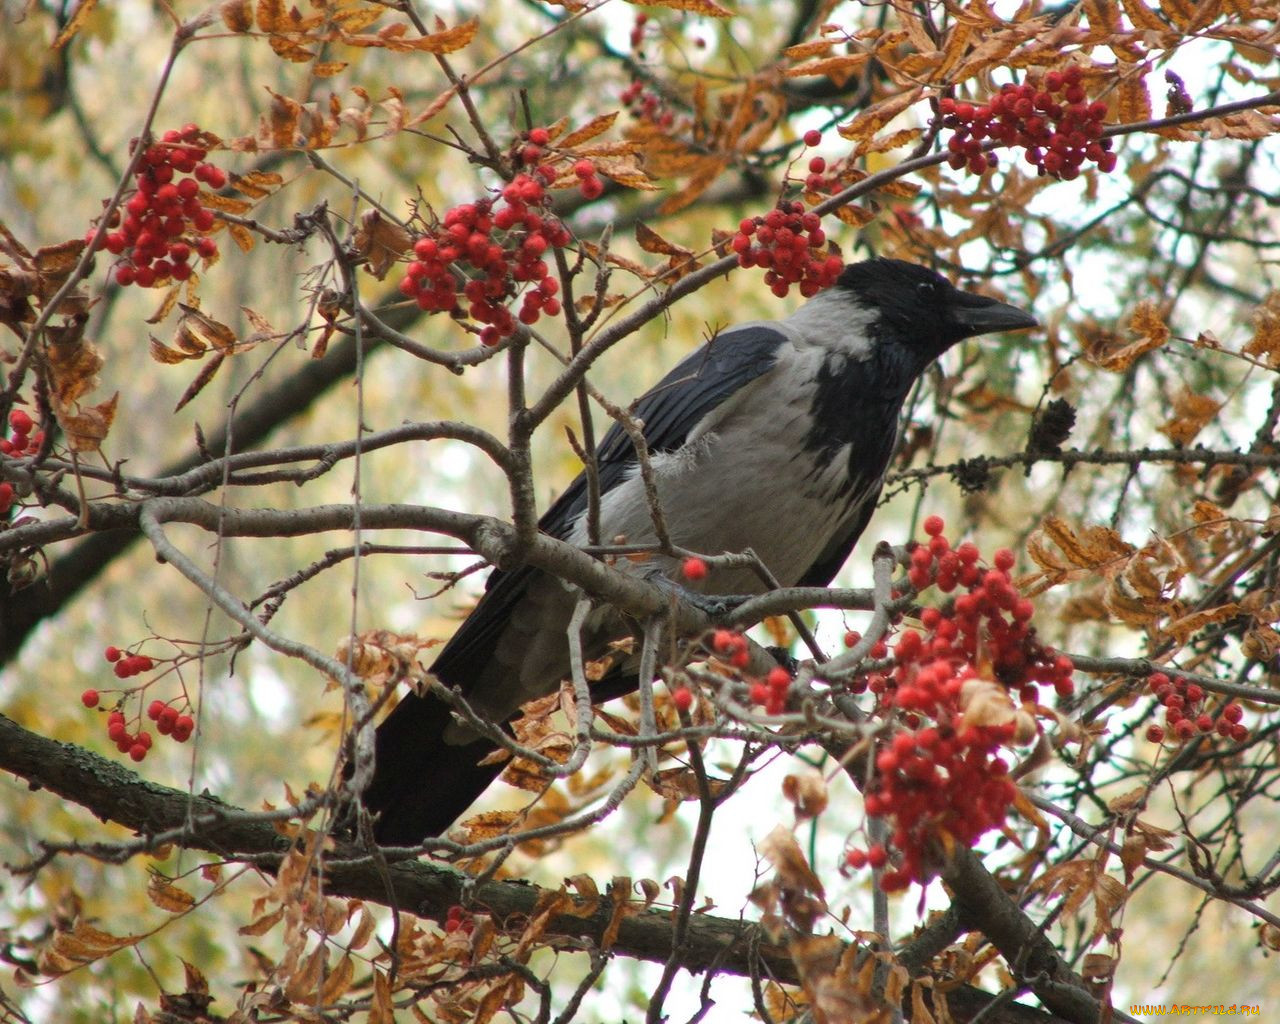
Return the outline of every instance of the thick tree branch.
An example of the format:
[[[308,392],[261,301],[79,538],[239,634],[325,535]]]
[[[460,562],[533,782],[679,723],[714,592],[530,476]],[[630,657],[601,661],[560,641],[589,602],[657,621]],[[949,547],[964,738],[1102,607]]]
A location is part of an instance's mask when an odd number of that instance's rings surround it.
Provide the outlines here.
[[[120,824],[144,837],[180,833],[178,845],[228,859],[249,861],[267,870],[278,868],[291,845],[270,823],[280,816],[249,812],[206,795],[197,795],[144,780],[124,766],[75,745],[57,742],[29,731],[0,714],[0,768],[26,781],[32,789],[43,789],[88,809],[99,819]],[[525,882],[485,882],[473,887],[469,877],[451,868],[413,859],[382,864],[349,845],[339,845],[323,865],[327,892],[332,896],[356,898],[443,920],[451,907],[462,902],[493,914],[498,922],[529,917],[547,892]],[[752,922],[695,914],[687,920],[681,951],[681,966],[692,973],[710,969],[749,977],[755,969],[782,983],[797,983],[798,974],[785,946],[764,940]],[[623,917],[612,951],[619,955],[660,963],[670,960],[675,923],[669,910],[650,909]],[[1059,1024],[1065,1019],[1014,1003],[992,1004],[999,997],[967,985],[947,994],[954,1019],[964,1022],[981,1013],[988,1024]],[[546,933],[599,944],[613,916],[607,899],[596,913],[583,917],[560,915],[550,921]]]

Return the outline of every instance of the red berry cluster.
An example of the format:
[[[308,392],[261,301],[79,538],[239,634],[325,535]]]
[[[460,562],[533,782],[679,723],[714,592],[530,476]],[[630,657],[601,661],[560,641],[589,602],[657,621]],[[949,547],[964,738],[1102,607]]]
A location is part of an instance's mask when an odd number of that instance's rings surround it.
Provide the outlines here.
[[[526,283],[537,282],[524,293],[518,320],[526,325],[536,322],[543,313],[553,317],[560,312],[559,286],[542,257],[550,247],[566,246],[572,237],[560,221],[545,210],[548,202],[545,181],[548,175],[554,180],[555,170],[543,164],[534,176],[519,173],[501,192],[500,202],[487,198],[455,207],[414,243],[414,258],[408,265],[399,289],[423,310],[468,317],[481,324],[480,341],[493,346],[514,332],[517,319],[505,305]],[[464,312],[459,304],[459,293],[468,301]]]
[[[935,585],[945,592],[964,588],[945,611],[926,607],[919,616],[923,630],[902,629],[892,647],[893,669],[871,672],[853,690],[877,693],[881,713],[890,715],[905,727],[877,750],[874,774],[864,791],[867,815],[888,818],[892,826],[889,846],[898,852],[896,863],[881,876],[881,887],[890,892],[929,877],[929,862],[939,844],[949,840],[968,846],[1001,822],[1016,793],[1005,760],[996,753],[1002,745],[1029,740],[1034,733],[1034,718],[1015,707],[1015,698],[1028,705],[1036,702],[1039,683],[1049,683],[1063,697],[1073,692],[1071,660],[1039,644],[1030,625],[1031,605],[1016,592],[1009,575],[1015,558],[1007,549],[996,552],[991,569],[981,568],[979,550],[969,542],[952,549],[940,517],[930,516],[923,525],[929,540],[913,549],[908,573],[914,588]],[[848,850],[845,863],[854,868],[889,864],[888,849]],[[879,660],[891,652],[882,641],[869,654]],[[995,682],[984,678],[978,667],[988,660]]]
[[[995,678],[1007,687],[1016,688],[1022,701],[1033,704],[1038,698],[1038,684],[1051,685],[1060,698],[1074,694],[1073,666],[1069,658],[1039,643],[1030,624],[1034,606],[1017,592],[1009,575],[1016,558],[1007,548],[996,551],[991,569],[980,568],[981,553],[971,541],[952,548],[944,534],[945,524],[940,516],[928,516],[922,525],[929,540],[912,548],[907,579],[918,592],[934,584],[944,593],[965,589],[954,599],[949,616],[936,609],[924,609],[920,619],[940,652],[974,662],[980,651],[990,660]],[[898,656],[901,661],[903,644],[913,645],[913,631],[905,631],[898,639]]]
[[[817,214],[807,212],[800,201],[783,201],[765,216],[743,219],[729,245],[738,256],[739,265],[746,268],[759,266],[766,269],[765,281],[777,297],[786,297],[792,284],[798,284],[802,296],[809,297],[834,283],[844,265],[839,256],[826,250],[826,237]]]
[[[134,762],[142,762],[152,745],[152,736],[142,728],[131,733],[125,713],[117,707],[109,713],[107,721],[107,735],[121,753],[128,753]],[[147,717],[155,723],[157,733],[170,736],[177,742],[182,743],[189,739],[194,729],[194,719],[163,701],[152,700],[147,710]],[[147,655],[126,652],[113,645],[104,649],[104,657],[113,667],[113,672],[118,678],[127,679],[153,669],[156,663]],[[96,688],[88,688],[81,695],[81,702],[87,708],[97,708],[101,701],[101,694]]]
[[[620,95],[621,102],[636,119],[661,128],[669,128],[674,125],[675,115],[663,98],[648,88],[641,79],[633,79],[631,83]]]
[[[188,279],[193,272],[191,261],[194,255],[210,260],[218,253],[215,241],[207,236],[194,237],[193,233],[212,230],[215,214],[201,203],[200,183],[217,191],[228,183],[225,171],[205,161],[208,151],[197,125],[189,124],[178,130],[170,130],[145,150],[135,173],[137,190],[125,201],[123,219],[116,212],[99,244],[109,252],[123,257],[115,267],[115,280],[122,286],[134,284],[144,287]],[[90,243],[98,230],[94,226],[85,237]]]
[[[1148,677],[1148,685],[1165,709],[1166,726],[1172,738],[1182,742],[1188,741],[1197,735],[1214,733],[1241,743],[1248,738],[1249,730],[1241,723],[1243,707],[1233,700],[1224,705],[1216,722],[1206,709],[1204,688],[1180,678],[1172,678],[1164,672],[1155,672]],[[1146,730],[1146,738],[1152,743],[1162,743],[1166,737],[1166,728],[1153,723]]]
[[[108,646],[104,652],[105,659],[113,665],[113,673],[120,679],[130,678],[151,670],[155,667],[153,659],[146,655],[140,654],[129,654],[114,646]]]
[[[630,33],[629,40],[630,49],[634,52],[641,52],[645,34],[645,27],[649,20],[649,15],[645,12],[641,11],[636,13],[632,28]]]
[[[135,763],[144,760],[152,745],[152,737],[147,731],[140,729],[135,733],[130,733],[124,712],[118,710],[114,710],[109,713],[107,721],[107,734],[109,739],[115,743],[120,753],[127,753]],[[86,691],[85,698],[94,691]]]
[[[28,413],[21,409],[12,409],[9,414],[8,421],[11,433],[8,438],[0,438],[0,454],[15,457],[19,457],[37,453],[44,439],[44,431],[34,431],[34,422]]]
[[[763,681],[757,681],[750,686],[749,695],[751,703],[762,706],[767,714],[773,715],[780,714],[785,711],[788,691],[792,681],[791,674],[780,666],[771,669]]]
[[[560,155],[548,149],[551,141],[550,131],[544,127],[537,127],[529,130],[515,148],[513,154],[515,163],[529,167],[533,176],[548,185],[557,181],[561,173],[555,164]],[[604,184],[598,176],[596,165],[586,157],[574,161],[572,168],[580,193],[588,200],[598,199],[604,193]]]
[[[1070,65],[1063,70],[1048,72],[1040,82],[1030,81],[1017,85],[1007,83],[988,103],[979,105],[943,98],[939,103],[943,126],[955,132],[948,141],[949,165],[954,169],[967,168],[978,175],[998,164],[995,152],[982,152],[984,139],[1025,148],[1025,160],[1037,168],[1039,174],[1066,180],[1075,180],[1086,160],[1093,162],[1104,174],[1114,170],[1117,162],[1110,139],[1102,137],[1107,105],[1101,101],[1088,102],[1082,83],[1082,71],[1078,65]]]
[[[739,632],[727,629],[718,629],[713,632],[710,646],[712,651],[721,656],[732,666],[739,669],[746,668],[750,660],[750,655],[748,642],[745,636]]]
[[[453,905],[448,910],[444,927],[444,931],[450,934],[460,931],[467,935],[471,934],[474,928],[474,922],[471,914],[467,913],[460,905]]]
[[[598,176],[595,165],[591,160],[583,158],[576,161],[573,166],[573,171],[579,182],[579,189],[584,198],[591,200],[599,198],[604,193],[604,184]]]
[[[170,735],[177,743],[184,743],[191,735],[194,729],[194,720],[190,715],[181,713],[173,706],[157,699],[150,702],[147,712],[148,718],[156,723],[157,732],[163,735]]]

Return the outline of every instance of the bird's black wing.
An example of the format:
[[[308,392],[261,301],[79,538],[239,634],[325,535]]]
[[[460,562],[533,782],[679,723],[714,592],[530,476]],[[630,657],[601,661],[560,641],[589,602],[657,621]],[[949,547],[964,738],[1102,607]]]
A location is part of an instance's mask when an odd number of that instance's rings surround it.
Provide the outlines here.
[[[737,327],[718,335],[686,357],[635,403],[634,416],[643,422],[643,436],[651,454],[676,451],[705,417],[732,395],[771,369],[787,336],[769,323]],[[487,581],[485,595],[438,656],[431,670],[446,683],[466,689],[469,679],[489,657],[504,626],[537,570],[524,567],[510,571],[494,570]],[[614,422],[596,449],[600,493],[606,493],[626,479],[638,462],[633,443],[622,426]],[[587,481],[581,473],[540,518],[540,530],[559,539],[566,538],[587,507]]]
[[[451,720],[451,709],[440,700],[408,693],[376,731],[376,772],[363,797],[366,808],[379,817],[374,832],[382,844],[411,845],[443,832],[501,772],[503,764],[485,757],[496,748],[487,738],[459,746],[446,744],[444,737]],[[735,393],[771,369],[787,336],[773,327],[762,325],[741,327],[722,334],[683,360],[638,402],[634,414],[644,421],[643,436],[653,454],[677,450],[706,416]],[[510,571],[494,570],[479,603],[442,650],[431,670],[442,681],[467,693],[484,670],[516,608],[525,600],[540,571],[526,567]],[[622,483],[638,460],[625,430],[614,424],[596,449],[602,493]],[[580,475],[540,519],[541,529],[563,540],[587,507],[586,478]],[[633,675],[628,680],[612,681],[610,694],[635,687]]]

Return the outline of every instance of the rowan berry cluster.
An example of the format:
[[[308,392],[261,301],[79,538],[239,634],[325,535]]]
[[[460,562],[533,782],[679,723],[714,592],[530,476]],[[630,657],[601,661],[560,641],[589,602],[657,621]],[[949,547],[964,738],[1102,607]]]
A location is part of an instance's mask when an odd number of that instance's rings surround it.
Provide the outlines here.
[[[716,654],[720,655],[734,667],[739,669],[746,668],[750,660],[749,646],[746,637],[738,631],[726,629],[717,629],[712,633],[711,648]]]
[[[549,248],[566,246],[571,237],[566,227],[547,210],[546,180],[556,178],[555,169],[543,164],[532,175],[521,173],[503,188],[498,199],[485,198],[452,208],[413,245],[414,258],[408,265],[399,289],[426,311],[465,316],[481,325],[480,342],[494,346],[514,332],[517,318],[506,304],[529,283],[534,286],[524,291],[518,320],[533,325],[543,313],[552,317],[560,313],[559,284],[543,258]],[[538,147],[531,131],[529,145]],[[468,303],[463,310],[460,297]]]
[[[785,711],[788,691],[792,681],[792,675],[785,669],[779,666],[770,670],[763,681],[754,682],[750,687],[749,696],[751,703],[763,707],[766,713],[770,715],[780,714]]]
[[[928,541],[912,548],[907,580],[918,592],[934,585],[945,594],[960,589],[967,591],[955,597],[949,615],[937,609],[924,609],[920,623],[938,640],[954,646],[953,654],[974,663],[980,651],[990,660],[996,680],[1016,691],[1023,702],[1034,703],[1038,698],[1038,685],[1051,685],[1059,697],[1068,698],[1074,693],[1073,666],[1069,658],[1039,643],[1030,622],[1034,609],[1030,601],[1019,594],[1009,577],[1016,558],[1007,548],[994,552],[992,568],[982,569],[980,550],[970,541],[953,547],[943,533],[945,526],[940,516],[929,516],[923,524]],[[904,631],[897,643],[915,643],[907,638],[913,631]]]
[[[184,743],[191,735],[194,729],[194,720],[190,715],[182,713],[170,704],[157,699],[150,702],[147,712],[148,718],[156,723],[156,731],[162,735],[170,735],[177,743]]]
[[[460,905],[452,905],[447,912],[444,931],[449,934],[460,931],[467,935],[471,934],[474,928],[474,922],[471,914],[467,913]]]
[[[1015,558],[1007,549],[996,552],[991,568],[982,568],[980,551],[969,542],[953,548],[945,536],[942,518],[932,515],[923,524],[928,541],[913,548],[908,576],[916,590],[935,585],[945,593],[963,589],[946,610],[926,607],[919,616],[922,628],[899,631],[891,648],[881,641],[869,653],[874,660],[892,654],[893,668],[869,673],[854,691],[868,690],[877,695],[879,714],[903,726],[877,749],[874,771],[863,794],[867,816],[888,819],[892,829],[888,845],[848,850],[845,861],[851,868],[892,866],[881,876],[880,886],[890,892],[928,878],[935,853],[951,841],[970,847],[983,833],[1000,824],[1016,792],[1000,747],[1034,738],[1036,727],[1032,716],[1040,683],[1051,684],[1061,697],[1073,693],[1071,660],[1039,644],[1031,627],[1031,604],[1019,595],[1009,576]],[[979,670],[989,662],[990,679]]]
[[[620,100],[630,114],[638,120],[663,128],[671,128],[675,123],[675,114],[663,98],[648,88],[641,79],[633,79],[629,86],[620,94]]]
[[[146,655],[137,653],[131,654],[113,646],[108,646],[104,651],[104,656],[107,662],[112,664],[114,674],[121,679],[129,678],[151,670],[155,667],[153,659]]]
[[[786,297],[792,284],[798,284],[802,296],[809,297],[834,283],[843,266],[841,259],[826,247],[826,237],[817,214],[805,211],[804,204],[797,200],[781,202],[766,215],[742,219],[729,247],[737,254],[740,267],[765,267],[765,282],[777,297]]]
[[[0,454],[15,457],[19,457],[37,453],[44,439],[44,432],[34,430],[35,425],[30,415],[23,409],[12,409],[8,418],[10,433],[7,438],[0,438]]]
[[[1077,178],[1085,161],[1093,162],[1103,174],[1115,170],[1117,160],[1109,138],[1102,138],[1107,105],[1099,99],[1089,103],[1082,83],[1082,71],[1078,65],[1069,65],[1062,71],[1051,71],[1038,81],[1032,80],[1016,85],[1008,83],[987,103],[979,105],[944,98],[938,103],[943,127],[954,130],[947,143],[949,165],[954,169],[966,168],[979,175],[999,163],[995,152],[982,152],[983,141],[990,140],[1025,149],[1024,159],[1038,169],[1038,173],[1069,181]]]
[[[135,173],[136,189],[123,205],[123,217],[116,210],[98,244],[111,254],[123,257],[115,265],[115,281],[122,286],[136,284],[143,288],[191,278],[193,256],[211,260],[218,252],[214,239],[202,234],[214,228],[215,216],[200,200],[201,183],[216,191],[227,184],[227,174],[214,164],[205,162],[208,150],[199,127],[190,123],[182,128],[168,131],[144,151]],[[91,243],[98,230],[95,225],[85,237]]]
[[[1182,678],[1172,678],[1165,672],[1154,672],[1148,678],[1148,686],[1165,709],[1165,728],[1155,723],[1148,726],[1145,735],[1150,742],[1161,743],[1166,737],[1181,742],[1188,741],[1198,735],[1216,732],[1219,736],[1241,742],[1248,738],[1249,731],[1242,723],[1243,707],[1233,700],[1223,706],[1219,717],[1215,720],[1206,708],[1206,695],[1203,688]]]
[[[136,763],[144,760],[153,743],[151,735],[144,728],[131,732],[126,714],[118,706],[107,715],[107,735],[121,753],[128,753]],[[181,744],[189,739],[194,729],[194,719],[166,702],[154,699],[147,708],[147,717],[154,723],[158,734],[170,736]],[[147,655],[127,652],[109,645],[104,651],[105,660],[111,664],[116,678],[127,679],[152,670],[155,666],[154,660]],[[88,709],[98,708],[102,698],[101,692],[93,687],[82,691],[81,702]],[[126,696],[134,691],[124,691]]]

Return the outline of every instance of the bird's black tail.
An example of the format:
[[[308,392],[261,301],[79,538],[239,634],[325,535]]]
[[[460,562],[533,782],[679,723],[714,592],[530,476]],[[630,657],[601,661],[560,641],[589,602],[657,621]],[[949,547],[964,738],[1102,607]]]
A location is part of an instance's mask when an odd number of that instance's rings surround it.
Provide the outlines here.
[[[497,748],[490,740],[480,739],[465,745],[445,744],[443,732],[452,719],[448,705],[432,696],[422,697],[412,693],[406,696],[376,730],[376,769],[374,779],[362,798],[367,809],[378,816],[373,833],[381,845],[410,846],[443,833],[479,796],[505,767],[505,762],[481,765],[477,763]]]

